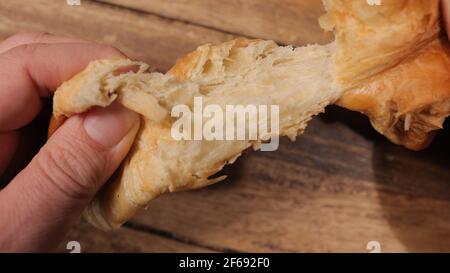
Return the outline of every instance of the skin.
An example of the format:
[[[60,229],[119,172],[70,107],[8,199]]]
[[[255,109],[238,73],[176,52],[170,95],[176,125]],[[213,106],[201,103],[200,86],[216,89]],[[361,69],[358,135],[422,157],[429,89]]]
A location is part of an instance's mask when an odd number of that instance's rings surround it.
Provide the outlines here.
[[[83,210],[99,189],[115,171],[129,150],[139,127],[139,116],[119,105],[113,105],[107,108],[96,108],[84,114],[69,118],[34,155],[25,149],[33,141],[44,135],[46,129],[32,124],[44,107],[44,98],[51,97],[52,92],[63,82],[79,72],[92,60],[110,58],[124,58],[125,56],[116,49],[102,45],[40,33],[22,33],[9,38],[0,44],[0,180],[2,185],[8,184],[0,192],[0,252],[32,252],[53,251],[64,238],[68,230],[79,218]],[[25,163],[25,167],[16,174],[11,169]],[[40,128],[41,134],[29,130],[34,127]],[[27,157],[33,158],[27,162]]]

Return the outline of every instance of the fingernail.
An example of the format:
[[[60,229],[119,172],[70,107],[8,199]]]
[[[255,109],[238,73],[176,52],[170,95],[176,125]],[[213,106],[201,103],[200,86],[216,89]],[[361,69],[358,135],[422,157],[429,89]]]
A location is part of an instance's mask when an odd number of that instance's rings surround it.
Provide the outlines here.
[[[102,108],[100,107],[93,109],[87,113],[83,124],[86,132],[91,139],[100,144],[106,147],[113,147],[119,143],[128,133],[139,120],[138,114],[129,110],[118,104],[114,104],[106,108]]]

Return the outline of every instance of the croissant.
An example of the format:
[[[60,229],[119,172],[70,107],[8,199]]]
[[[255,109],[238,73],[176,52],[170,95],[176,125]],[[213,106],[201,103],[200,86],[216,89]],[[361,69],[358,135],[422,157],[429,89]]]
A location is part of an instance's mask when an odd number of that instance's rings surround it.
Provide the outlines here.
[[[336,79],[348,88],[337,104],[351,110],[359,111],[369,117],[374,128],[393,142],[413,150],[420,150],[427,147],[432,140],[437,129],[441,129],[446,117],[450,114],[450,71],[449,46],[447,38],[441,31],[439,5],[439,0],[382,0],[379,6],[369,6],[366,1],[340,0],[324,0],[324,4],[328,13],[319,19],[322,27],[328,30],[334,30],[338,47],[336,55]]]
[[[450,112],[450,91],[447,86],[450,78],[448,44],[439,38],[440,33],[438,0],[384,0],[380,6],[370,6],[366,0],[327,0],[323,2],[328,13],[319,20],[323,28],[335,32],[337,40],[327,45],[310,45],[303,47],[279,46],[272,41],[238,39],[218,45],[205,45],[180,59],[167,74],[146,72],[147,64],[124,59],[94,61],[83,71],[59,87],[54,94],[53,115],[49,130],[50,134],[70,116],[87,111],[94,106],[105,107],[116,101],[141,115],[141,125],[131,150],[117,172],[94,199],[84,213],[85,218],[100,229],[118,228],[151,200],[164,193],[199,188],[224,179],[224,177],[210,178],[227,164],[231,164],[247,148],[259,149],[268,138],[276,136],[257,131],[256,138],[237,140],[174,140],[171,129],[177,121],[170,113],[176,105],[185,105],[192,110],[196,98],[201,98],[204,106],[213,105],[223,109],[228,105],[279,105],[278,135],[293,138],[304,131],[310,118],[324,110],[327,105],[335,103],[368,115],[376,129],[393,141],[412,149],[422,149],[430,140],[434,130],[441,127],[445,118]],[[139,67],[135,72],[117,73],[130,65]],[[246,121],[255,117],[249,114]]]

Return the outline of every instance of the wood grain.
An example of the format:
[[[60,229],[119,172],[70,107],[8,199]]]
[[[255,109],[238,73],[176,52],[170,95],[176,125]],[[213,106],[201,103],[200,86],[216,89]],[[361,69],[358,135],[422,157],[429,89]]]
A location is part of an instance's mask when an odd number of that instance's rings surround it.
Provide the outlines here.
[[[100,232],[83,224],[74,228],[67,239],[80,241],[85,251],[127,252],[154,251],[312,251],[345,251],[366,252],[367,241],[378,240],[383,251],[450,251],[450,132],[448,123],[431,148],[419,153],[411,152],[390,143],[375,132],[361,115],[330,106],[326,114],[312,121],[305,134],[294,143],[283,139],[279,151],[270,153],[249,152],[234,165],[223,171],[231,176],[225,182],[200,190],[166,195],[152,202],[147,210],[138,215],[127,228],[109,233]],[[133,58],[149,62],[155,69],[163,71],[169,68],[178,57],[206,42],[222,42],[234,36],[214,29],[221,27],[212,23],[211,27],[202,27],[197,24],[204,24],[193,16],[191,21],[197,25],[162,18],[171,17],[185,19],[163,11],[173,3],[183,4],[182,0],[160,1],[160,10],[131,6],[147,12],[137,11],[97,2],[83,1],[81,7],[68,7],[63,1],[41,0],[0,1],[0,39],[19,31],[43,31],[115,45]],[[236,7],[236,1],[228,1],[230,9],[223,12],[236,12],[236,27],[243,23],[242,18],[256,16],[255,12],[261,13],[262,18],[272,18],[267,7],[256,10],[248,8],[241,11]],[[238,2],[247,4],[286,3],[305,5],[311,1],[249,1]],[[192,0],[198,12],[212,9],[207,1]],[[150,8],[158,1],[148,1]],[[139,1],[124,0],[130,5]],[[225,1],[217,0],[218,5]]]
[[[158,228],[192,238],[203,244],[231,248],[239,251],[316,252],[320,251],[333,252],[349,251],[354,252],[367,252],[366,246],[369,241],[375,240],[380,242],[383,251],[450,251],[450,180],[448,151],[450,143],[449,132],[445,132],[430,150],[420,153],[409,152],[388,142],[374,133],[363,118],[355,124],[351,120],[357,115],[334,107],[331,112],[313,121],[305,133],[294,143],[284,140],[278,152],[262,153],[248,153],[225,172],[231,174],[227,181],[202,190],[166,195],[151,203],[147,211],[140,214],[133,222]]]
[[[36,31],[49,32],[54,34],[84,39],[112,45],[122,50],[131,58],[150,63],[155,70],[165,71],[174,63],[176,59],[193,50],[199,45],[206,43],[217,43],[233,39],[231,35],[209,29],[161,18],[157,16],[145,14],[140,14],[120,8],[88,1],[82,1],[82,6],[69,6],[63,1],[41,0],[19,0],[15,1],[0,1],[0,40],[12,34],[25,31]]]
[[[317,0],[203,0],[172,0],[168,1],[154,0],[101,0],[101,1],[161,15],[170,18],[178,19],[245,36],[267,39],[272,39],[285,44],[303,45],[309,43],[326,43],[332,40],[331,33],[324,33],[318,23],[318,17],[325,12],[321,1]]]
[[[99,252],[103,253],[146,252],[199,252],[203,253],[207,252],[211,252],[211,250],[190,244],[181,242],[170,238],[163,237],[159,235],[133,230],[134,229],[122,228],[120,231],[110,232],[101,231],[96,229],[86,222],[80,222],[78,225],[74,226],[59,247],[58,252],[66,253],[71,251],[66,249],[67,242],[76,241],[80,243],[82,253],[86,253]]]

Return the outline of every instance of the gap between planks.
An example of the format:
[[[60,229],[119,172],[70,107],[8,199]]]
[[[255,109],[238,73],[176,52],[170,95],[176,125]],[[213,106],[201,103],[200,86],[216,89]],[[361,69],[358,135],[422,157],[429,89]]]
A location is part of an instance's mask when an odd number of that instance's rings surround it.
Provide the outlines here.
[[[142,224],[134,223],[131,221],[124,224],[122,228],[127,228],[136,231],[155,235],[166,238],[166,239],[173,240],[177,242],[207,249],[215,252],[234,253],[242,253],[234,249],[215,246],[205,244],[201,243],[194,239],[189,238],[172,232],[166,231]]]

